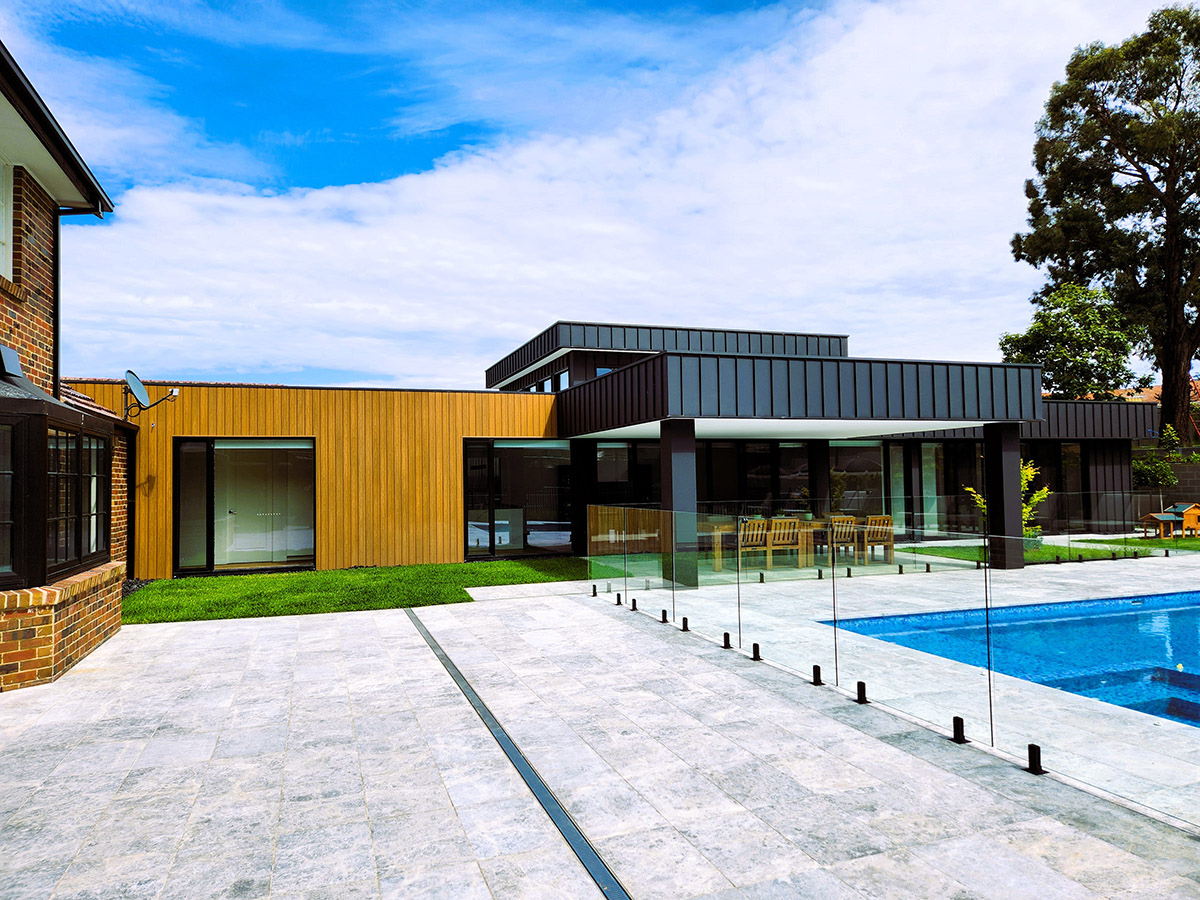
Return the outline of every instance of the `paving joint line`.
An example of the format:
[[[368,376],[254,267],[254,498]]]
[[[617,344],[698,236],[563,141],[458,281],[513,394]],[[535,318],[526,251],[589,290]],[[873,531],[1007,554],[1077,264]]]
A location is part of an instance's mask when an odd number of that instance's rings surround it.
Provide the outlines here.
[[[405,613],[489,730],[496,741],[604,896],[613,900],[633,900],[578,826],[482,699],[411,608],[406,608]]]

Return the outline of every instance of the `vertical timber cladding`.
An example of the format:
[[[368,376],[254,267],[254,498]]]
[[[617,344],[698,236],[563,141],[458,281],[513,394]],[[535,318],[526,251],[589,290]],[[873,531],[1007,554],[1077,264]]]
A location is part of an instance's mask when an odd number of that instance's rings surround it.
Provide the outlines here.
[[[316,457],[316,559],[318,568],[462,561],[463,555],[463,439],[468,438],[554,438],[554,394],[425,391],[201,385],[181,384],[178,399],[142,413],[138,420],[134,578],[170,577],[172,573],[173,493],[173,446],[175,437],[313,437]],[[122,410],[121,383],[76,381],[71,384],[111,410]],[[168,385],[147,382],[152,401],[162,396]]]

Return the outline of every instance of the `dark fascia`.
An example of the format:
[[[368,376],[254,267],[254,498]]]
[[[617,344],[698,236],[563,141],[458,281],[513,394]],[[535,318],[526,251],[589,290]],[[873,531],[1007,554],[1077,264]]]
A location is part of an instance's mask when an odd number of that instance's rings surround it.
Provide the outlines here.
[[[1158,403],[1133,401],[1061,400],[1045,399],[1043,403],[1045,413],[1041,419],[1021,423],[1020,437],[1024,440],[1136,440],[1155,437],[1159,410]],[[950,438],[973,440],[982,440],[982,428],[970,427],[946,432],[915,432],[891,435],[893,439],[939,440]]]
[[[701,351],[697,348],[611,347],[593,346],[586,341],[578,342],[571,338],[571,328],[592,329],[604,328],[656,332],[693,332],[702,335],[741,335],[789,339],[825,339],[838,349],[826,356],[842,358],[846,356],[847,335],[821,332],[785,332],[748,329],[732,329],[675,325],[657,325],[629,323],[566,321],[559,320],[488,368],[485,374],[485,385],[490,388],[510,380],[520,372],[536,367],[555,354],[567,350],[597,350],[651,354],[663,352],[712,352],[734,354],[738,351]],[[790,358],[824,354],[810,354],[800,352],[783,354]],[[782,354],[764,350],[759,356],[776,357]]]
[[[559,393],[557,404],[560,436],[587,434],[672,418],[821,419],[909,421],[962,421],[964,428],[990,421],[1029,421],[1044,418],[1040,367],[1029,365],[926,360],[817,357],[791,358],[667,352],[656,354]]]
[[[82,195],[88,200],[91,207],[74,211],[99,215],[114,211],[112,202],[7,48],[0,41],[0,90],[21,116]]]

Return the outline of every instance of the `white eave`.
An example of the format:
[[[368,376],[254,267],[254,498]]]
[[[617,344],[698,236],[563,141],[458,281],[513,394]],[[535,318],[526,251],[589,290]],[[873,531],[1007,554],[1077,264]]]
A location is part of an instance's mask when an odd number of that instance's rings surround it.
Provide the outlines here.
[[[0,157],[10,164],[20,166],[27,169],[60,207],[84,209],[91,209],[93,204],[81,193],[67,173],[59,165],[14,106],[4,96],[0,94]]]

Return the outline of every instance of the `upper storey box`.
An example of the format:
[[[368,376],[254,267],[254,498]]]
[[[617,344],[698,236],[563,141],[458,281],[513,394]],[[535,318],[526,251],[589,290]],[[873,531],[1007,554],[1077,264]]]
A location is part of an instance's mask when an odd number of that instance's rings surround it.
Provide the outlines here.
[[[486,387],[509,391],[533,391],[556,392],[587,381],[645,357],[665,352],[691,352],[724,355],[748,355],[762,357],[828,357],[843,358],[847,356],[847,337],[843,335],[728,330],[601,323],[557,322],[489,368],[486,373]]]

